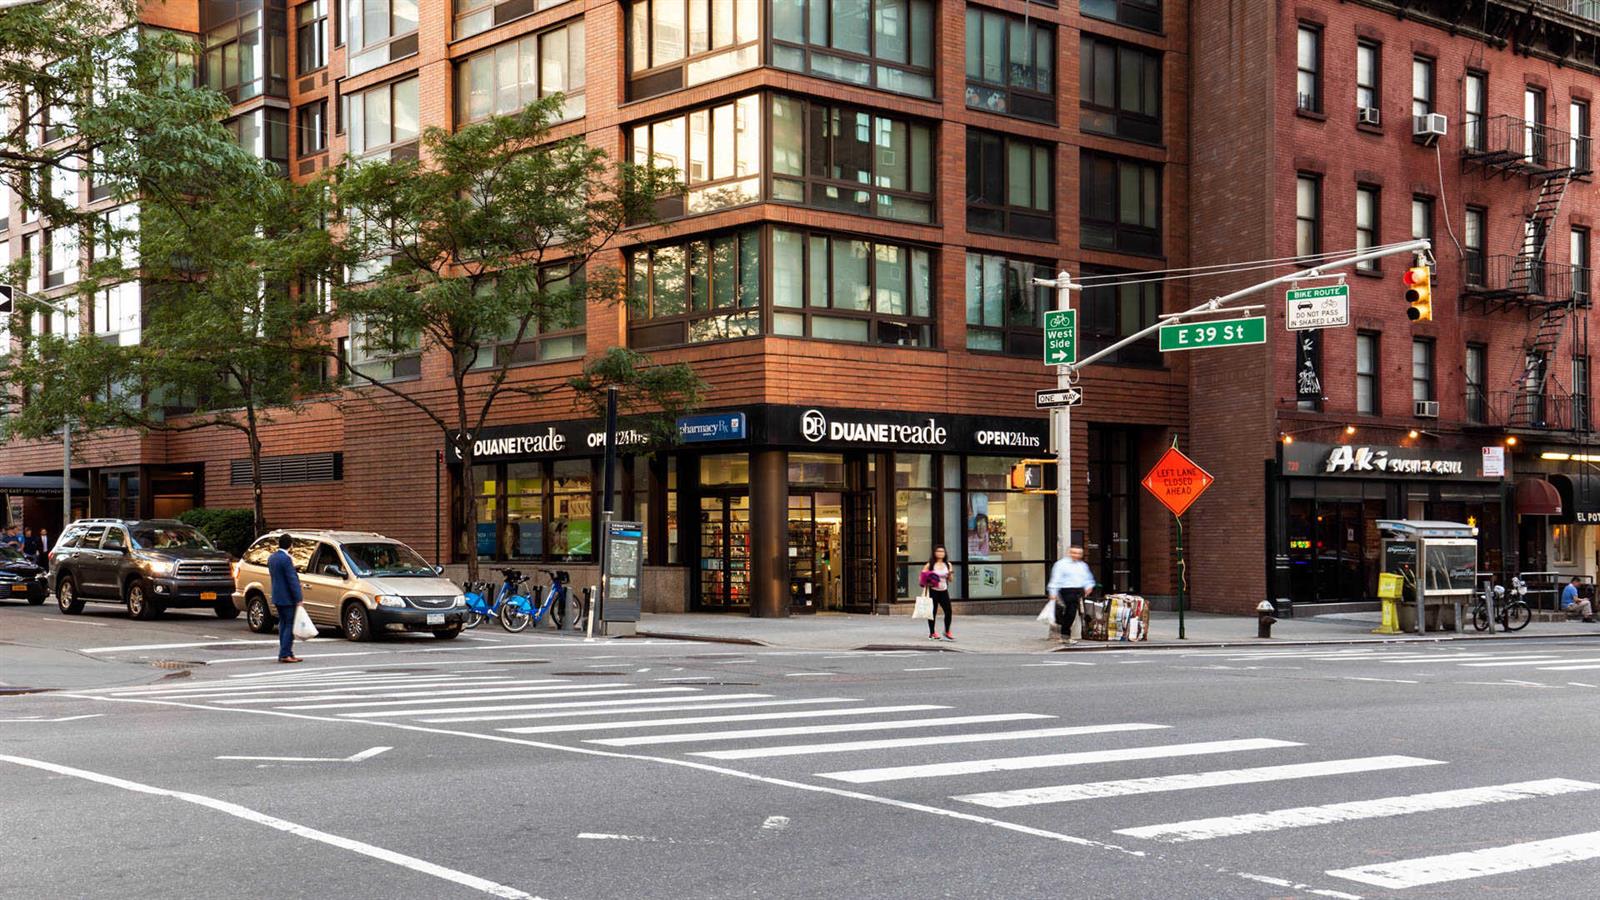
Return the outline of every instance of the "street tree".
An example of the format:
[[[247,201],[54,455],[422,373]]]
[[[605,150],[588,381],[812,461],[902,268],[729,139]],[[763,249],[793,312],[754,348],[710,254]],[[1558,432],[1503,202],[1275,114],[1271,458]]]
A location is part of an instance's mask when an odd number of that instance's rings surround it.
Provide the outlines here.
[[[537,358],[541,334],[581,325],[589,305],[625,303],[623,278],[598,264],[597,257],[630,224],[649,221],[658,200],[679,190],[673,170],[615,161],[580,137],[552,140],[550,130],[564,99],[556,94],[510,116],[498,116],[455,132],[431,128],[422,133],[420,155],[348,161],[335,174],[334,192],[344,217],[338,243],[346,258],[363,260],[333,292],[335,313],[350,324],[348,376],[370,395],[383,393],[411,405],[435,427],[464,473],[470,473],[475,459],[473,438],[501,402],[510,396],[550,402],[553,388],[532,379],[512,377],[514,364]],[[684,366],[653,366],[637,354],[611,353],[567,389],[581,391],[615,383],[630,386],[630,399],[657,411],[680,407],[698,397],[698,383]],[[386,359],[427,356],[432,351],[447,362],[450,390],[444,403],[388,380],[396,373]],[[469,476],[457,480],[450,514],[453,538],[475,580],[478,566],[470,537],[477,517],[477,498]]]

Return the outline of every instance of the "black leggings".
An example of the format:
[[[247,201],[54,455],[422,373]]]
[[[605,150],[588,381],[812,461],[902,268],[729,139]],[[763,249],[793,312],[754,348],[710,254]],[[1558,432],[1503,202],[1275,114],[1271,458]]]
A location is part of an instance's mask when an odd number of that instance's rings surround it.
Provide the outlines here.
[[[938,611],[942,606],[944,613],[944,632],[949,633],[951,629],[952,607],[948,590],[929,590],[933,602],[934,610],[934,616],[928,620],[930,636],[935,634],[935,621],[938,615]]]

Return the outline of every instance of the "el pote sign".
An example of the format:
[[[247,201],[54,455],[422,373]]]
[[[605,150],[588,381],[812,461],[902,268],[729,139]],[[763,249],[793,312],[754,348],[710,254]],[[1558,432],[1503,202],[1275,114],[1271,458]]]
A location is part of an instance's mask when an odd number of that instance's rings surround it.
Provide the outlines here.
[[[1181,516],[1209,487],[1216,479],[1174,446],[1169,448],[1143,480],[1141,484],[1176,516]]]

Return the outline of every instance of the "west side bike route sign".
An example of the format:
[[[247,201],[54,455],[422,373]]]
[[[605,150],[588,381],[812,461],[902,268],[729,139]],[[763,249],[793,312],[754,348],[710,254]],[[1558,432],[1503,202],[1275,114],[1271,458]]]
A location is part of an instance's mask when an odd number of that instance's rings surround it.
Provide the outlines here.
[[[1174,446],[1169,448],[1141,482],[1143,487],[1152,494],[1176,516],[1181,516],[1209,487],[1215,481],[1212,476]]]

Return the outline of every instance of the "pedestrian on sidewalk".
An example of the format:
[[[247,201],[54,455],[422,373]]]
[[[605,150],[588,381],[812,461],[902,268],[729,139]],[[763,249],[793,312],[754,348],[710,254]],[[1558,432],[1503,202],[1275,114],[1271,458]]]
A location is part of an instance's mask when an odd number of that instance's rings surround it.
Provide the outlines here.
[[[929,635],[930,641],[939,639],[934,626],[941,606],[944,614],[944,640],[953,641],[951,626],[953,611],[949,594],[949,584],[952,568],[948,561],[947,549],[942,545],[938,545],[934,549],[919,578],[920,585],[926,589],[933,601],[934,615],[928,619]]]
[[[293,561],[287,552],[292,543],[291,535],[284,533],[279,537],[277,550],[269,556],[268,565],[271,581],[271,600],[274,605],[279,625],[279,663],[297,663],[302,661],[293,654],[294,622],[297,607],[303,600],[300,580]]]
[[[1562,592],[1560,602],[1561,610],[1577,613],[1586,624],[1595,622],[1592,604],[1590,600],[1580,596],[1581,576],[1573,576]]]
[[[22,552],[25,557],[38,565],[44,554],[42,543],[32,527],[27,527],[24,531],[25,535],[22,545]]]
[[[1071,630],[1080,602],[1092,593],[1096,585],[1092,572],[1083,559],[1083,549],[1078,546],[1071,546],[1067,556],[1057,560],[1052,567],[1047,587],[1047,595],[1056,605],[1057,622],[1060,627],[1061,640],[1069,644],[1074,643]]]

